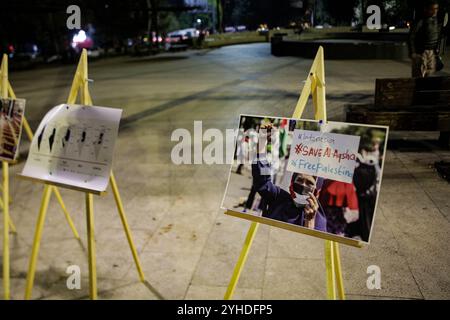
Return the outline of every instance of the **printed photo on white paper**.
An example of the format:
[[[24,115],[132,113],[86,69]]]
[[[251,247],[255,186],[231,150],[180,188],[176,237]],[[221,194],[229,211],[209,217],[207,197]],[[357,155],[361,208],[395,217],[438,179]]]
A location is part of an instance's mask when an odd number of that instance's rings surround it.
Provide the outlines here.
[[[27,161],[21,175],[37,179],[99,192],[105,191],[108,185],[112,164],[115,141],[117,139],[122,109],[92,106],[61,104],[51,109],[42,120],[33,139]]]

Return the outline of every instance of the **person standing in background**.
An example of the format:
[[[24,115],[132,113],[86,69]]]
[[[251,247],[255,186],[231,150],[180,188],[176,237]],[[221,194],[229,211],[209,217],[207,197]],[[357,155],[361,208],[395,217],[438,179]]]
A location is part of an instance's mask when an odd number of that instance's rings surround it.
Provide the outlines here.
[[[412,63],[412,77],[427,77],[433,74],[436,70],[436,60],[437,56],[436,51],[437,50],[440,37],[440,26],[437,17],[439,9],[439,3],[435,0],[426,0],[424,7],[424,15],[422,19],[414,22],[410,30],[408,45],[409,53]]]
[[[339,181],[329,180],[327,179],[323,184],[319,199],[319,203],[323,206],[323,210],[327,220],[327,231],[340,236],[348,236],[346,228],[348,224],[357,221],[359,218],[359,206],[355,186],[351,183],[347,183]]]

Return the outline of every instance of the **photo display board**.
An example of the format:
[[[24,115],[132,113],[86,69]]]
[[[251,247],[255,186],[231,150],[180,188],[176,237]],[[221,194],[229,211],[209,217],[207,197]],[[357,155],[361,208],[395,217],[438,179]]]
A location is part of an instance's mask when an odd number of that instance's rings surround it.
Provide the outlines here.
[[[29,155],[22,173],[23,176],[40,180],[103,193],[107,188],[111,170],[115,142],[117,138],[122,109],[91,106],[62,104],[51,109],[45,116],[39,126],[31,144]]]
[[[230,211],[240,213],[240,217],[261,222],[299,232],[306,228],[314,230],[318,232],[369,243],[379,194],[389,127],[333,122],[322,123],[317,121],[266,116],[241,115],[233,162],[221,208]],[[271,223],[275,219],[277,223]]]
[[[11,99],[0,99],[0,159],[6,161],[14,161],[17,157],[21,135],[26,101],[23,99]]]

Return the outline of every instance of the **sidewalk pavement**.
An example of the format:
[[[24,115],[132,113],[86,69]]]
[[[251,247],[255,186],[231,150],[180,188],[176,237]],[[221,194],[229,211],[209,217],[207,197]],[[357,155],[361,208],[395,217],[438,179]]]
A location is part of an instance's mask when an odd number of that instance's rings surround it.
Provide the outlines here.
[[[220,207],[229,172],[229,165],[174,165],[170,159],[171,150],[176,143],[169,140],[174,129],[185,128],[192,133],[194,120],[203,120],[203,128],[235,129],[239,113],[291,116],[301,85],[311,61],[289,57],[275,58],[266,43],[221,48],[217,50],[175,54],[180,58],[153,63],[148,59],[118,59],[110,63],[93,64],[90,69],[93,80],[92,95],[96,105],[124,107],[124,117],[115,152],[114,170],[147,281],[145,285],[139,281],[111,192],[95,199],[95,222],[99,299],[222,299],[250,223],[224,214]],[[388,147],[380,197],[371,244],[361,249],[340,246],[346,292],[348,299],[450,299],[450,184],[438,177],[432,166],[435,160],[450,160],[450,151],[437,148],[430,142],[438,133],[393,133]],[[324,240],[261,225],[236,291],[234,299],[322,299],[326,297],[324,254]],[[86,223],[83,194],[68,190],[60,190],[81,237],[83,245],[75,240],[58,204],[52,196],[42,239],[33,294],[33,299],[86,299],[89,291],[86,246]],[[409,75],[409,63],[395,61],[326,61],[328,112],[330,120],[343,120],[343,103],[371,101],[375,77],[400,77]],[[23,299],[28,264],[43,186],[16,178],[24,164],[23,160],[11,169],[11,214],[19,233],[11,236],[11,292],[14,299]],[[62,101],[69,89],[71,69],[24,71],[11,79],[17,95],[28,99],[26,113],[36,125],[46,110]],[[381,267],[381,290],[369,290],[366,285],[367,269],[371,264]],[[66,268],[71,265],[81,266],[81,290],[68,290]],[[28,145],[24,136],[21,146],[22,152],[26,152]],[[304,118],[312,118],[313,110],[307,109]],[[44,79],[38,83],[29,79]]]

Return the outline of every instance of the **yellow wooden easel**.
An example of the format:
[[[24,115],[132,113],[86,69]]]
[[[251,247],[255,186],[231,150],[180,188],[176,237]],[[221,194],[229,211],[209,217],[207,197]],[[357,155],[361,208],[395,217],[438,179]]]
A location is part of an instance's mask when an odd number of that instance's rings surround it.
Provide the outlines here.
[[[260,222],[264,222],[273,226],[280,227],[282,224],[285,229],[318,237],[325,239],[325,259],[327,286],[327,298],[334,300],[337,298],[337,292],[340,299],[345,300],[345,295],[341,267],[338,242],[353,246],[360,247],[361,243],[358,241],[328,234],[305,228],[294,227],[290,228],[284,224],[275,220],[271,221],[263,218],[230,210],[225,214],[242,218],[252,221],[239,257],[226,292],[224,298],[226,300],[232,299],[236,287],[258,228]],[[313,99],[314,113],[315,120],[327,121],[325,91],[324,53],[321,46],[316,55],[293,114],[292,118],[299,119],[302,115],[311,93]]]
[[[88,250],[89,272],[90,294],[90,299],[97,299],[97,293],[96,261],[95,248],[94,226],[93,205],[93,196],[94,192],[91,190],[85,190],[68,185],[58,184],[63,187],[74,190],[83,191],[85,194],[85,199],[87,222],[87,234]],[[25,299],[31,298],[41,237],[47,210],[50,199],[52,186],[51,182],[45,182],[44,190],[34,237],[32,252],[30,259],[26,285]],[[67,104],[75,104],[79,93],[82,105],[93,105],[88,86],[88,70],[87,51],[83,49],[72,84]],[[119,213],[139,276],[141,282],[145,282],[145,279],[139,259],[131,234],[115,178],[111,170],[110,181],[115,200]],[[94,194],[103,194],[97,192]]]
[[[4,212],[3,219],[4,226],[3,245],[3,272],[4,300],[10,300],[10,279],[9,242],[9,228],[14,233],[16,233],[16,228],[9,215],[9,203],[11,202],[11,198],[9,194],[9,162],[5,161],[2,161],[2,170],[3,178],[1,192],[2,190],[2,198],[0,202],[0,206]],[[4,53],[2,60],[0,71],[1,80],[0,83],[0,98],[9,98],[16,99],[16,96],[9,81],[8,64],[8,56]],[[80,240],[79,235],[67,210],[58,189],[56,187],[52,187],[52,192],[54,192],[76,239]],[[23,119],[23,127],[30,141],[33,139],[33,133],[25,117]]]

